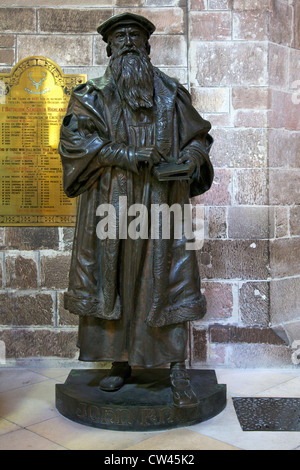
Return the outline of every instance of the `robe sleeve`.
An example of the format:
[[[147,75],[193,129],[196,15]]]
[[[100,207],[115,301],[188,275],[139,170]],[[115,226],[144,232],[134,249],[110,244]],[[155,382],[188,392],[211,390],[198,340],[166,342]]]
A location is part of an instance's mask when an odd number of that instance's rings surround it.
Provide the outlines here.
[[[211,188],[214,176],[214,171],[209,156],[209,152],[213,142],[213,138],[209,133],[211,126],[209,122],[203,119],[192,105],[190,95],[186,89],[180,85],[178,88],[176,103],[176,108],[178,115],[179,137],[180,157],[185,156],[195,161],[196,165],[196,169],[191,179],[190,190],[190,198],[202,194]]]
[[[65,193],[69,197],[76,197],[90,188],[93,184],[101,175],[106,167],[118,166],[122,169],[138,173],[135,157],[135,151],[134,147],[112,141],[110,137],[105,115],[101,113],[101,107],[98,105],[97,113],[94,106],[99,97],[84,86],[85,88],[81,91],[82,87],[75,90],[70,100],[68,110],[61,127],[59,150],[63,168],[63,185]]]

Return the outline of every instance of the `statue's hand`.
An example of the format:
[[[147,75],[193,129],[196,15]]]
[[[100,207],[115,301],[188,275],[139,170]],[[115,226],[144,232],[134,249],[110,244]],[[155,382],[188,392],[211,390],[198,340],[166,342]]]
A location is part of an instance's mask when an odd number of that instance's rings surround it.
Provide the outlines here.
[[[195,158],[189,154],[187,154],[181,153],[180,157],[177,162],[177,164],[188,164],[189,169],[188,170],[189,177],[191,177],[195,171],[197,167],[197,163]]]
[[[150,147],[141,147],[135,150],[135,156],[138,163],[147,163],[150,168],[154,167],[152,166],[161,162],[161,161],[163,157],[156,148],[156,147],[152,146]]]
[[[78,128],[79,134],[83,137],[89,137],[94,134],[96,133],[96,127],[93,121],[89,118],[85,116],[78,116]]]

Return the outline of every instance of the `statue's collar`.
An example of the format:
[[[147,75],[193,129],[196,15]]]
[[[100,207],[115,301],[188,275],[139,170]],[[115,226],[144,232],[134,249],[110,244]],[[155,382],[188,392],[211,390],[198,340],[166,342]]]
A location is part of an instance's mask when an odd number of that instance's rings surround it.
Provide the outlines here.
[[[92,79],[88,81],[88,84],[92,85],[96,90],[101,91],[105,88],[108,87],[116,86],[115,84],[110,66],[108,66],[106,70],[104,75],[100,77]]]

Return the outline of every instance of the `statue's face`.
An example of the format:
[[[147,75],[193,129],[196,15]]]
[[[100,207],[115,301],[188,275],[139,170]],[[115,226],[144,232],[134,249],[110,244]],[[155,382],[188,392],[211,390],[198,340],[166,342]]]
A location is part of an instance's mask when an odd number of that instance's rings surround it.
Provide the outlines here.
[[[129,53],[135,52],[135,50],[141,50],[141,48],[146,48],[147,38],[145,33],[142,29],[137,26],[122,27],[118,27],[110,34],[109,39],[112,54],[117,55],[121,55]]]

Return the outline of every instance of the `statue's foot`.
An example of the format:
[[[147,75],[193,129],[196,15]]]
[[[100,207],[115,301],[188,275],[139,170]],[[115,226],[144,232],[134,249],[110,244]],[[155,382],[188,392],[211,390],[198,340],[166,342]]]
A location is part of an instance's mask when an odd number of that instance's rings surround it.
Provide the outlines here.
[[[171,368],[170,377],[171,384],[171,388],[173,393],[173,398],[174,406],[181,407],[192,407],[197,406],[199,402],[198,398],[193,389],[191,383],[189,375],[184,365],[180,365],[179,367],[175,367]]]
[[[116,391],[120,389],[124,385],[126,378],[130,377],[131,373],[131,368],[127,362],[114,362],[108,375],[101,380],[99,386],[101,390],[106,391]]]

